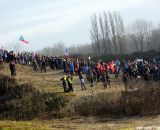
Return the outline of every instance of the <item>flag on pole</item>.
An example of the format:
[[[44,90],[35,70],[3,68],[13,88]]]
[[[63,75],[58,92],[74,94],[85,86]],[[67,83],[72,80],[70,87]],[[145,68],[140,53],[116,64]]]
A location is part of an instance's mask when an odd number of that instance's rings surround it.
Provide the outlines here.
[[[69,55],[68,50],[68,48],[65,48],[65,52],[64,52],[67,57]]]
[[[24,39],[22,35],[21,35],[19,39],[21,42],[26,43],[28,44],[29,42],[25,40]]]

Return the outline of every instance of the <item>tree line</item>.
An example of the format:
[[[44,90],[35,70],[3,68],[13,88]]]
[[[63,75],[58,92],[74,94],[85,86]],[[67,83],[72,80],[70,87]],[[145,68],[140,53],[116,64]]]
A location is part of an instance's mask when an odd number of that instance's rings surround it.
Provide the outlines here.
[[[98,16],[94,13],[92,17],[91,15],[91,27],[90,31],[91,37],[91,44],[96,55],[105,55],[110,54],[108,55],[115,54],[124,54],[134,52],[142,52],[150,50],[156,50],[160,51],[160,27],[154,27],[152,23],[152,22],[146,20],[140,19],[138,19],[131,24],[129,28],[124,25],[123,19],[120,13],[115,11],[113,12],[104,12]]]
[[[93,54],[98,56],[105,55],[129,54],[133,52],[143,52],[151,50],[155,50],[160,51],[160,25],[158,26],[154,26],[152,22],[142,19],[138,19],[136,20],[128,26],[125,25],[122,17],[120,13],[115,11],[113,12],[107,11],[109,12],[104,12],[97,15],[98,14],[94,14],[91,16],[91,20],[90,35],[91,43],[87,43],[82,45],[76,45],[76,44],[69,47],[68,48],[70,54]],[[63,55],[66,47],[64,43],[58,43],[51,47],[47,47],[39,51],[43,54],[50,55]]]

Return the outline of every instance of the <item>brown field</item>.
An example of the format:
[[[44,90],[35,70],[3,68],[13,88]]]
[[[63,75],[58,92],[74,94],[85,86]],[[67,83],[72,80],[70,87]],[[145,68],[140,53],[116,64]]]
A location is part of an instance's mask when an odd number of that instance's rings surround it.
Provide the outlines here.
[[[160,117],[158,116],[146,117],[125,117],[116,119],[113,117],[114,118],[102,117],[75,117],[62,119],[46,120],[37,120],[21,122],[23,121],[0,121],[0,130],[14,130],[19,129],[19,130],[23,129],[28,130],[36,130],[51,129],[55,130],[59,129],[66,130],[74,129],[87,130],[95,130],[93,129],[100,130],[106,130],[113,129],[118,130],[116,129],[123,130],[133,130],[137,128],[135,127],[143,127],[148,128],[152,127],[152,128],[160,126]],[[17,66],[17,74],[16,79],[18,79],[19,83],[32,82],[33,86],[42,91],[51,92],[58,92],[63,93],[63,90],[62,85],[60,79],[63,75],[63,71],[56,71],[50,70],[48,69],[47,73],[42,73],[33,71],[33,69],[29,67],[18,65]],[[75,90],[75,92],[70,93],[75,99],[81,97],[89,95],[93,95],[98,93],[107,92],[116,92],[118,93],[125,89],[124,88],[122,81],[121,83],[121,78],[117,79],[111,78],[111,87],[104,89],[102,83],[98,83],[97,86],[93,87],[94,88],[89,87],[89,83],[87,83],[87,90],[81,90],[79,82],[77,76],[74,76],[73,82],[73,86]],[[10,75],[8,64],[5,64],[4,70],[3,68],[0,73],[2,73],[6,75]],[[118,95],[115,97],[118,98]]]

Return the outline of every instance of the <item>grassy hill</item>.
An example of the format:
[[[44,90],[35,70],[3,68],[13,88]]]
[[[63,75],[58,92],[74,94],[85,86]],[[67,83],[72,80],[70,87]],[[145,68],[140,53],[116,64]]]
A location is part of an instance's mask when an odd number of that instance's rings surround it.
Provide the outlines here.
[[[54,71],[56,70],[49,70],[51,69],[47,68],[47,73],[41,73],[37,71],[34,71],[33,68],[25,66],[19,65],[17,65],[17,76],[14,78],[18,80],[20,84],[23,83],[29,82],[29,83],[33,84],[34,87],[41,91],[52,92],[59,92],[63,93],[63,89],[62,84],[60,80],[63,76],[64,74],[62,70]],[[104,89],[102,83],[98,83],[94,88],[94,89],[90,87],[89,82],[86,81],[87,86],[87,90],[83,91],[81,91],[80,82],[79,84],[78,76],[74,76],[73,79],[73,85],[75,92],[71,94],[78,96],[85,96],[90,95],[94,93],[95,94],[103,92],[121,91],[124,90],[124,86],[122,82],[121,83],[121,78],[115,80],[113,77],[111,80],[111,87],[107,88],[109,89]],[[1,70],[1,73],[9,76],[10,74],[9,67],[8,67],[9,65],[5,63],[4,65],[4,69]]]
[[[87,90],[81,90],[77,75],[73,77],[73,86],[76,92],[67,93],[63,93],[62,82],[61,84],[60,78],[65,74],[60,70],[58,71],[47,69],[47,73],[42,73],[35,71],[30,67],[27,66],[17,65],[17,75],[15,79],[10,77],[9,66],[7,63],[3,64],[3,68],[0,72],[5,77],[1,81],[8,78],[8,92],[7,96],[11,98],[2,106],[1,105],[1,110],[4,110],[3,114],[10,118],[3,118],[3,121],[0,121],[0,130],[13,129],[25,129],[29,130],[46,129],[101,129],[125,129],[129,130],[134,129],[139,126],[146,126],[148,123],[148,126],[158,126],[159,116],[153,116],[154,115],[158,115],[160,112],[160,103],[159,96],[160,92],[159,83],[145,83],[142,81],[135,81],[130,83],[128,91],[124,91],[124,86],[121,81],[121,77],[115,80],[112,74],[111,77],[111,87],[104,89],[101,82],[92,88],[90,87],[89,82],[86,82]],[[23,121],[20,119],[26,119],[23,117],[27,116],[30,115],[28,119],[31,121]],[[7,110],[2,108],[6,107],[10,115],[6,114]],[[11,120],[15,120],[19,119],[22,121],[8,121]],[[19,93],[15,96],[14,92]],[[146,117],[148,114],[152,116]],[[54,119],[56,118],[64,118],[62,119]],[[69,99],[69,102],[64,100]],[[128,116],[132,114],[132,117]],[[0,116],[2,116],[1,112]]]

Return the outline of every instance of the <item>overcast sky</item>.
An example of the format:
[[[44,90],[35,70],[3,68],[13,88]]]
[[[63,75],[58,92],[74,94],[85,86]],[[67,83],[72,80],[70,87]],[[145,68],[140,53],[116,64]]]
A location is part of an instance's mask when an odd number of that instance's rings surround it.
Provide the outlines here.
[[[59,42],[63,42],[68,45],[90,43],[90,35],[89,31],[90,27],[90,18],[93,13],[97,13],[98,14],[104,11],[119,11],[123,18],[125,23],[128,24],[139,18],[145,19],[151,21],[155,24],[160,23],[160,0],[0,0],[0,44],[6,46],[9,44],[13,44],[17,43],[26,48],[32,50],[37,50],[43,48],[47,46],[51,46],[55,43]],[[19,42],[20,35],[23,35],[25,39],[29,41],[29,45],[25,45]]]

